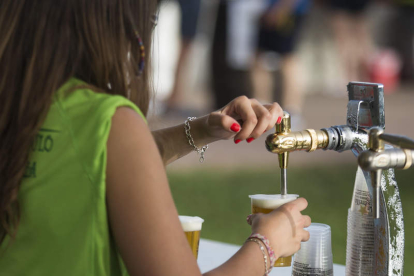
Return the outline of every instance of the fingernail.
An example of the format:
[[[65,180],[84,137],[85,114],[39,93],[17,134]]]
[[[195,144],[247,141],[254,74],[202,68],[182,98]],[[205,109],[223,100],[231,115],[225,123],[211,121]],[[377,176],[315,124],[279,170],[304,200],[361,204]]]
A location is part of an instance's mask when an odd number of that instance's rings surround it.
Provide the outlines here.
[[[241,141],[242,140],[238,139],[233,142],[236,144],[237,144],[241,142]]]
[[[279,115],[277,122],[277,124],[280,124],[282,119]]]
[[[245,140],[249,143],[251,142],[256,138],[251,137]]]
[[[240,125],[236,123],[233,123],[230,129],[234,132],[238,132],[240,129]]]

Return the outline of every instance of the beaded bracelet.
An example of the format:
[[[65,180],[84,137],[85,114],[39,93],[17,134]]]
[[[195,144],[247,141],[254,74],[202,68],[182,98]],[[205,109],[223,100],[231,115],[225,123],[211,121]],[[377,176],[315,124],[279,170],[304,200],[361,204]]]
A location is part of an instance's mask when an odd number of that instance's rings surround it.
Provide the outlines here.
[[[264,258],[265,264],[265,272],[264,276],[268,276],[268,272],[269,274],[271,269],[270,267],[268,271],[267,269],[268,265],[267,264],[267,256],[265,250],[265,249],[259,240],[256,239],[258,238],[249,238],[245,241],[247,242],[251,241],[254,242],[259,245],[260,248],[262,252]]]
[[[249,236],[249,240],[251,238],[255,238],[259,240],[266,246],[269,256],[270,261],[270,265],[269,272],[270,272],[274,265],[276,261],[276,257],[274,252],[271,246],[269,240],[264,236],[256,233]]]

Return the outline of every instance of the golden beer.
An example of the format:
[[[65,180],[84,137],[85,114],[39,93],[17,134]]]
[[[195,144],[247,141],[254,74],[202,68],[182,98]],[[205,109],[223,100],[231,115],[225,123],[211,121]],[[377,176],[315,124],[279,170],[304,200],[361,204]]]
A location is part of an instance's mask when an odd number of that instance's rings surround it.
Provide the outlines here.
[[[196,259],[198,258],[199,243],[200,237],[200,232],[202,231],[192,231],[188,232],[184,232],[185,234],[192,251]]]
[[[197,260],[198,256],[199,244],[201,228],[202,228],[202,224],[204,220],[198,217],[180,216],[179,217],[180,221],[186,237],[194,256]]]
[[[283,196],[278,194],[272,195],[256,194],[258,195],[250,195],[251,201],[251,210],[252,214],[261,213],[268,214],[282,205],[298,198],[298,195],[294,195],[292,194]],[[287,257],[281,257],[276,260],[274,267],[282,267],[291,266],[292,256]]]

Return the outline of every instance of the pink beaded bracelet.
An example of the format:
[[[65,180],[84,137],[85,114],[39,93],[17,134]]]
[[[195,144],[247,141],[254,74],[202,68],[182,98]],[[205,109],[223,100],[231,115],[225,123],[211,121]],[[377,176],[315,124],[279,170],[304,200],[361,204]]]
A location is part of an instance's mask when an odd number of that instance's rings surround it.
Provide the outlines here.
[[[250,234],[249,238],[255,238],[260,240],[266,247],[269,255],[270,263],[270,267],[268,272],[270,272],[274,265],[276,261],[276,257],[274,252],[270,245],[270,243],[268,239],[264,236],[260,234],[255,233],[251,235]]]
[[[250,242],[254,242],[259,245],[260,249],[262,252],[265,264],[265,272],[264,276],[268,276],[270,272],[271,268],[270,266],[268,271],[268,267],[267,262],[268,264],[267,258],[266,251],[265,253],[265,248],[262,243],[261,241],[256,238],[249,238],[245,241],[247,242],[252,241]]]

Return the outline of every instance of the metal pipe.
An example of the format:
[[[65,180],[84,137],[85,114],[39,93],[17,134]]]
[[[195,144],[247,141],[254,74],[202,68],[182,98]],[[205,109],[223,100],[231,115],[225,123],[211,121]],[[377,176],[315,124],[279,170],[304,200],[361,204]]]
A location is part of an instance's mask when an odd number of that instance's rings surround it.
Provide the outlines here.
[[[287,195],[288,191],[287,193],[287,170],[286,168],[282,168],[281,171],[281,195]]]

